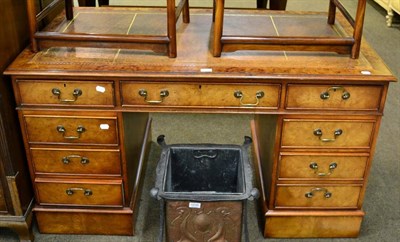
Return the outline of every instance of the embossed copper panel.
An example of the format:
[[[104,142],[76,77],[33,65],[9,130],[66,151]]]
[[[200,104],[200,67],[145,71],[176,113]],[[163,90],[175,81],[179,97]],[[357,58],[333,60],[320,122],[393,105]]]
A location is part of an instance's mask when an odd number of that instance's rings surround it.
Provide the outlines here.
[[[215,241],[223,241],[236,242],[241,241],[242,201],[207,202],[172,201],[168,201],[166,204],[166,213],[167,241],[194,241],[198,242]]]

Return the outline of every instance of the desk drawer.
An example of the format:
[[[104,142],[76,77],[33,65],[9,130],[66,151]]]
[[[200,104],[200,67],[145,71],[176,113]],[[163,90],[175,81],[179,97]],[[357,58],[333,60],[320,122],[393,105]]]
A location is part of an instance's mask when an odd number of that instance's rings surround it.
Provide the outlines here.
[[[220,85],[216,84],[188,84],[166,83],[155,83],[151,84],[147,83],[127,82],[122,82],[121,86],[122,100],[122,104],[126,106],[133,105],[146,105],[153,104],[171,106],[200,106],[205,107],[209,106],[232,107],[259,107],[277,109],[280,97],[280,85],[249,85],[227,84]]]
[[[284,119],[283,124],[282,139],[281,143],[282,147],[305,148],[370,148],[373,136],[373,133],[376,120],[317,120],[295,119]]]
[[[35,172],[36,173],[57,173],[69,175],[98,175],[121,176],[121,170],[120,151],[112,149],[110,150],[91,150],[87,149],[83,150],[77,149],[62,149],[40,148],[31,148],[31,158]]]
[[[279,179],[339,179],[359,180],[363,180],[365,170],[369,156],[369,154],[343,154],[325,153],[317,154],[319,153],[312,154],[290,153],[281,153],[280,157],[279,172]]]
[[[102,117],[60,116],[56,117],[44,115],[24,115],[25,124],[29,143],[52,143],[75,144],[83,144],[94,145],[98,144],[111,145],[117,145],[118,143],[117,117]]]
[[[53,81],[31,80],[17,80],[17,84],[21,101],[21,105],[57,105],[76,106],[101,107],[103,106],[110,107],[114,106],[114,93],[113,82],[99,81],[94,82],[88,81]]]
[[[379,109],[382,96],[383,88],[382,86],[342,86],[320,85],[299,85],[289,84],[287,90],[286,109],[322,109],[326,110],[330,109],[337,110],[377,110]]]
[[[342,185],[338,186],[328,185],[278,185],[276,193],[275,206],[277,208],[326,208],[355,209],[357,208],[362,186],[360,185],[348,186]]]
[[[121,207],[124,205],[123,198],[122,180],[110,180],[82,181],[82,182],[75,180],[57,180],[36,178],[35,183],[37,194],[37,202],[41,205],[48,205],[93,206],[106,206]]]

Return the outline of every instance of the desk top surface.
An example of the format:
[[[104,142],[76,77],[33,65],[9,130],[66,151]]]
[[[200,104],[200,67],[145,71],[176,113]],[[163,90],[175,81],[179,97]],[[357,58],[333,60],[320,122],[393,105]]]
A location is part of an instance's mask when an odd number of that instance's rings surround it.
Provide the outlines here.
[[[362,50],[358,59],[352,59],[347,55],[325,52],[250,51],[223,52],[220,58],[213,57],[211,52],[212,48],[212,13],[210,9],[190,9],[191,22],[187,25],[178,20],[177,25],[177,46],[178,54],[177,58],[169,58],[163,53],[155,53],[150,51],[98,48],[71,48],[55,47],[43,50],[37,53],[32,53],[27,47],[7,70],[5,74],[18,75],[96,76],[108,77],[156,77],[229,78],[274,79],[318,79],[378,81],[394,81],[395,79],[381,59],[365,41],[362,42]],[[300,36],[343,36],[348,35],[350,27],[341,15],[337,15],[339,22],[332,27],[326,23],[326,13],[276,12],[254,10],[225,10],[224,34],[260,35],[279,36],[285,35]],[[103,8],[74,8],[75,20],[67,23],[61,15],[47,27],[46,31],[125,34],[155,34],[166,35],[166,18],[165,9]]]

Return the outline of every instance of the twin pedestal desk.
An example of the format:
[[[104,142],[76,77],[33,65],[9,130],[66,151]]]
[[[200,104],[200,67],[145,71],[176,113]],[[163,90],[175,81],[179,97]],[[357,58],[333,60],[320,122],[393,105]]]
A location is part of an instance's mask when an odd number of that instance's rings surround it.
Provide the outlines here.
[[[359,59],[352,59],[347,55],[325,52],[248,51],[224,52],[220,58],[213,57],[211,50],[211,11],[192,10],[190,24],[177,23],[177,42],[178,56],[174,58],[151,52],[119,49],[72,47],[53,47],[33,53],[28,49],[22,52],[6,72],[12,79],[36,202],[34,209],[40,233],[68,233],[133,235],[134,229],[149,142],[150,124],[147,113],[154,112],[255,114],[251,126],[254,145],[252,149],[256,182],[261,194],[259,201],[265,237],[357,237],[364,214],[362,206],[389,83],[396,80],[375,52],[363,41]],[[332,27],[315,24],[315,20],[327,16],[315,14],[308,18],[300,14],[286,15],[259,15],[243,10],[226,15],[224,31],[255,32],[262,24],[263,18],[276,20],[272,30],[303,34],[305,30],[301,28],[292,28],[284,22],[314,23],[311,33],[323,35],[346,33],[347,25]],[[85,29],[77,24],[89,23],[76,21],[64,28]],[[242,23],[239,16],[247,16],[247,23]],[[115,30],[118,26],[107,28],[102,29]],[[81,11],[79,16],[84,17],[86,12]]]

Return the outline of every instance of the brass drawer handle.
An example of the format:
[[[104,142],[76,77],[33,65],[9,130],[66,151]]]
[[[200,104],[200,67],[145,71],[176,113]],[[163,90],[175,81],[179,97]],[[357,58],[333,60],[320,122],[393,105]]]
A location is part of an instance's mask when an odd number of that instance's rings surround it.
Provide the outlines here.
[[[53,88],[52,90],[52,94],[58,97],[59,101],[62,102],[73,102],[77,101],[78,97],[82,95],[82,90],[77,88],[75,89],[74,90],[72,94],[74,98],[75,99],[61,99],[61,90],[57,88]]]
[[[143,89],[140,89],[139,91],[139,95],[143,97],[144,97],[144,101],[150,104],[158,104],[163,102],[165,97],[168,97],[169,95],[169,91],[167,90],[161,90],[160,93],[160,100],[147,100],[148,93],[147,90]]]
[[[241,106],[245,106],[250,107],[257,106],[259,104],[261,97],[262,99],[265,95],[263,91],[257,91],[256,94],[255,99],[256,97],[256,102],[254,103],[243,103],[243,100],[244,96],[242,92],[243,91],[238,90],[234,92],[234,97],[240,99],[239,101]]]
[[[319,176],[328,176],[332,174],[333,172],[337,167],[337,163],[334,162],[329,165],[329,171],[328,173],[324,173],[318,172],[319,167],[317,163],[316,162],[312,162],[309,167],[314,170],[314,173]]]
[[[318,137],[319,137],[319,139],[323,142],[332,142],[336,141],[337,137],[343,134],[343,130],[342,129],[338,129],[334,131],[334,138],[332,139],[322,138],[323,133],[321,129],[315,129],[313,132],[314,135]]]
[[[70,188],[66,189],[66,194],[70,196],[71,196],[77,191],[83,191],[83,194],[86,196],[91,196],[93,194],[92,190],[83,188],[76,187],[78,188]]]
[[[305,197],[308,198],[312,198],[315,194],[315,192],[324,192],[324,197],[326,198],[330,198],[332,197],[332,193],[330,192],[325,188],[314,188],[309,192],[305,193]]]
[[[62,162],[65,164],[69,164],[71,161],[70,159],[76,158],[80,158],[81,159],[80,162],[81,164],[85,165],[89,163],[89,159],[87,157],[83,157],[79,155],[69,155],[67,156],[66,156],[62,158]]]
[[[326,91],[320,94],[320,98],[324,100],[326,100],[330,98],[330,92],[332,91],[334,92],[338,91],[342,91],[342,99],[345,100],[349,99],[350,98],[350,94],[349,92],[344,89],[346,88],[339,86],[335,86],[328,88]]]
[[[58,132],[63,134],[64,139],[78,139],[80,138],[82,133],[86,131],[86,129],[82,126],[81,125],[77,127],[76,131],[78,134],[78,136],[66,136],[66,130],[63,125],[58,125],[56,129]]]

